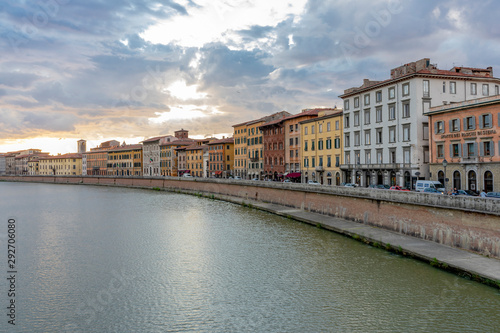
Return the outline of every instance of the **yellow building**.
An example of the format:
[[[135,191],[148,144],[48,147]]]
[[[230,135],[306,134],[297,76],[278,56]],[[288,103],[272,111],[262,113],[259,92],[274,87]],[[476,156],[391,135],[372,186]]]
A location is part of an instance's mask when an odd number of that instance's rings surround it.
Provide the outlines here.
[[[177,148],[186,147],[191,145],[196,141],[192,139],[181,139],[175,141],[167,142],[160,144],[160,168],[162,176],[169,176],[176,177],[179,175],[178,170],[178,157]]]
[[[108,151],[107,174],[115,176],[142,176],[142,144],[135,144],[133,145],[126,145],[113,148]]]
[[[39,175],[39,156],[34,156],[34,157],[29,159],[27,163],[28,168],[29,172],[29,175]]]
[[[247,159],[248,171],[248,175],[250,179],[256,179],[254,178],[262,179],[263,173],[263,132],[259,127],[265,123],[264,117],[257,120],[251,121],[247,123],[247,144],[248,150]]]
[[[302,181],[307,182],[310,180],[315,180],[321,184],[334,185],[338,185],[342,182],[340,166],[342,163],[342,114],[342,110],[337,110],[333,112],[319,111],[318,117],[300,122],[301,130],[301,146],[302,168]]]
[[[82,175],[82,154],[72,153],[63,155],[40,157],[39,160],[39,175]]]
[[[234,175],[246,179],[248,174],[247,167],[247,122],[233,125],[234,131],[233,135],[234,139]]]
[[[203,177],[203,160],[204,146],[206,149],[206,146],[194,144],[185,148],[186,154],[186,163],[187,173],[189,173],[194,177]]]

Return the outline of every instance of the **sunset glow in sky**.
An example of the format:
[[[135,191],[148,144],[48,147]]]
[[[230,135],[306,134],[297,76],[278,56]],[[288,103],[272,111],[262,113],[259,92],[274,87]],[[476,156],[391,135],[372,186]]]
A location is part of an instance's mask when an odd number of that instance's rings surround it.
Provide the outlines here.
[[[188,129],[191,136],[226,135],[232,133],[232,125],[283,110],[296,114],[305,108],[342,106],[340,96],[346,88],[361,85],[364,78],[383,80],[388,78],[391,68],[426,57],[443,69],[461,65],[480,68],[493,67],[495,76],[500,69],[500,30],[496,19],[500,3],[493,1],[442,0],[438,1],[360,0],[356,1],[334,0],[191,0],[141,1],[131,0],[45,1],[2,1],[0,16],[0,152],[37,148],[56,154],[76,151],[76,140],[87,139],[89,149],[104,141],[114,139],[134,144],[148,137],[170,134],[181,128]]]

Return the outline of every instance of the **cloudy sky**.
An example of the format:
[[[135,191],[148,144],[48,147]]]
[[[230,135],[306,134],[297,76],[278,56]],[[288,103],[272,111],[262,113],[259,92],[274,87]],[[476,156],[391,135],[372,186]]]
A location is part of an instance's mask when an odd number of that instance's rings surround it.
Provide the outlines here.
[[[29,148],[41,148],[52,153],[75,151],[78,138],[88,139],[90,148],[109,138],[134,143],[151,136],[170,134],[181,128],[188,129],[191,136],[224,135],[232,134],[232,125],[283,110],[296,114],[303,108],[341,106],[339,95],[347,88],[361,85],[363,78],[378,80],[388,79],[391,68],[426,57],[443,69],[461,65],[486,68],[493,65],[495,77],[500,69],[500,27],[497,16],[500,6],[499,1],[426,0],[149,0],[3,0],[0,7],[0,152]]]

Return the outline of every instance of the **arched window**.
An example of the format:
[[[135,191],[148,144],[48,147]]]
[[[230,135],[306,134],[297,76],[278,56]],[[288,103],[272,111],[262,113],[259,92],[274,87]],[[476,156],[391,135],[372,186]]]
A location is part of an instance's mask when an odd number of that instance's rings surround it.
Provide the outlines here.
[[[338,171],[336,174],[336,185],[339,186],[340,184],[340,174]]]
[[[461,189],[461,176],[459,171],[454,171],[453,176],[453,188],[460,189]]]
[[[488,192],[494,191],[493,190],[493,176],[492,172],[488,171],[487,170],[484,174],[484,189]]]
[[[393,170],[390,174],[390,184],[391,186],[395,186],[396,184],[396,174]]]
[[[438,180],[441,184],[445,185],[445,180],[444,173],[441,169],[438,173]]]
[[[472,170],[468,172],[468,189],[473,191],[477,191],[477,187],[476,172]]]

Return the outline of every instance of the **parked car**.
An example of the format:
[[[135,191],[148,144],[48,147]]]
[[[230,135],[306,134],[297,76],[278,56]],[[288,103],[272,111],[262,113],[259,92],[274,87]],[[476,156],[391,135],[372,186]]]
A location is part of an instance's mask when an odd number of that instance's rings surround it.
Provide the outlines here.
[[[258,181],[261,179],[257,178],[253,178],[252,181]]]
[[[241,180],[243,179],[239,176],[234,176],[234,178],[232,179],[237,180]]]
[[[356,187],[357,185],[353,183],[346,183],[342,186],[347,187]]]
[[[181,176],[187,178],[192,178],[192,175],[188,173],[185,173]]]
[[[388,189],[392,190],[403,191],[410,191],[409,189],[399,186],[392,186]]]
[[[423,191],[427,188],[433,188],[438,190],[439,191],[443,191],[444,193],[445,189],[444,186],[439,181],[423,180],[417,180],[415,187],[415,190],[419,192],[425,192]]]
[[[308,183],[310,185],[320,185],[320,183],[314,180],[309,180]]]
[[[390,186],[388,185],[380,184],[376,186],[378,187],[376,188],[381,189],[390,189]]]
[[[457,190],[457,193],[455,195],[472,196],[478,196],[475,192],[468,190]]]
[[[489,198],[500,198],[500,192],[490,192],[486,194],[486,197]]]
[[[428,187],[429,188],[425,188],[423,192],[426,193],[439,194],[443,194],[443,192],[438,190],[434,188]]]
[[[291,183],[293,182],[289,179],[286,179],[282,182],[287,183]]]

